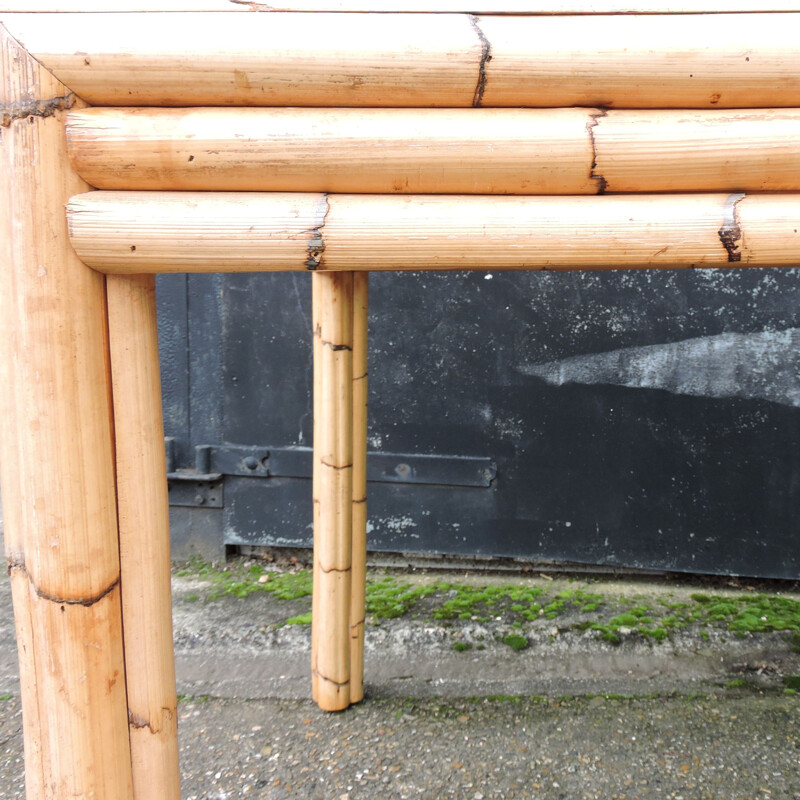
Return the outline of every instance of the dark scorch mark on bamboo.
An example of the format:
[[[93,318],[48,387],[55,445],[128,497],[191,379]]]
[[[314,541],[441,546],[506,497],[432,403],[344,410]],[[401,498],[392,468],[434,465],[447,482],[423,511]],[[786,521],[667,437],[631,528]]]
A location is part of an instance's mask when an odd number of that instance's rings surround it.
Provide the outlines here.
[[[148,729],[152,735],[158,734],[162,728],[154,727],[153,723],[129,710],[128,713],[129,726],[134,729]],[[168,717],[172,718],[174,714],[173,710],[166,707],[162,707],[162,711],[166,713]]]
[[[323,237],[323,230],[330,208],[328,194],[324,192],[316,212],[316,222],[314,226],[307,231],[311,234],[307,248],[307,259],[304,265],[311,271],[318,269],[322,261],[325,249],[325,245]]]
[[[596,172],[597,164],[597,153],[595,135],[594,129],[598,126],[600,120],[607,115],[607,109],[601,109],[590,114],[590,118],[586,125],[586,129],[589,135],[592,152],[592,160],[589,173],[589,178],[597,182],[598,189],[597,194],[601,195],[605,193],[607,188],[607,181],[602,175]]]
[[[738,212],[738,203],[745,197],[745,193],[733,193],[728,196],[724,209],[723,225],[718,232],[719,237],[728,255],[728,262],[740,262],[742,257],[740,246],[742,238],[742,232]]]
[[[471,26],[478,36],[481,44],[481,57],[479,68],[478,79],[472,103],[473,107],[481,107],[487,79],[486,72],[486,65],[492,59],[491,50],[491,45],[478,23],[478,17],[473,14],[468,15]]]
[[[332,342],[326,340],[322,340],[321,343],[324,346],[329,347],[333,351],[352,351],[352,347],[348,345],[344,344],[336,344]]]
[[[0,104],[0,127],[9,127],[13,121],[25,119],[32,121],[34,117],[46,118],[54,115],[57,111],[70,109],[75,103],[76,97],[72,92],[66,95],[45,100],[30,100],[10,102]]]

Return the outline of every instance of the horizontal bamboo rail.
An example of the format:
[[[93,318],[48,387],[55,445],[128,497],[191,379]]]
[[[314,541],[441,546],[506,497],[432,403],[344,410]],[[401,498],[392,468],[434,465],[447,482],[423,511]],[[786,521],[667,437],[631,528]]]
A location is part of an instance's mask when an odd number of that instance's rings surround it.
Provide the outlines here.
[[[308,193],[91,192],[71,198],[67,208],[70,236],[77,254],[88,265],[101,271],[122,273],[287,270],[570,269],[750,266],[790,266],[800,263],[800,194],[768,194],[612,195],[600,197],[521,197],[410,195],[331,195]]]
[[[36,59],[91,105],[228,106],[558,107],[567,106],[650,108],[800,107],[800,13],[767,13],[668,15],[477,16],[466,14],[314,14],[292,13],[247,14],[233,13],[160,13],[156,25],[149,14],[93,14],[89,25],[85,14],[0,13],[0,19]]]
[[[543,15],[561,14],[650,13],[660,14],[798,11],[800,6],[797,0],[770,0],[760,4],[755,0],[701,0],[670,3],[666,0],[638,0],[632,3],[621,0],[504,0],[495,4],[488,0],[465,2],[461,0],[392,0],[375,9],[375,0],[293,0],[286,2],[259,3],[255,0],[137,0],[120,1],[114,8],[109,8],[109,0],[28,0],[23,5],[21,0],[0,3],[0,12],[79,12],[90,13],[114,11],[119,12],[212,11],[253,11],[274,12],[289,11],[425,13],[453,13]]]
[[[66,127],[73,168],[91,185],[105,190],[315,191],[344,193],[593,194],[605,192],[800,191],[800,109],[606,111],[599,109],[361,109],[254,108],[148,109],[97,108],[70,113]]]

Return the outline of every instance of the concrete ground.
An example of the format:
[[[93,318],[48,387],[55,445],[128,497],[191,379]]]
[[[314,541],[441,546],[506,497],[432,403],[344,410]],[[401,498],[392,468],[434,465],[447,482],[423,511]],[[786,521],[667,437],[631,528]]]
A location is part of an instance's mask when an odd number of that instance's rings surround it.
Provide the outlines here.
[[[363,798],[544,798],[630,800],[636,798],[719,799],[770,798],[800,800],[800,693],[793,693],[800,667],[797,643],[787,632],[733,636],[721,625],[691,625],[658,642],[622,628],[620,643],[608,643],[566,613],[509,629],[509,618],[466,614],[464,619],[437,619],[429,598],[395,619],[372,619],[367,630],[367,700],[345,712],[325,715],[309,702],[309,626],[283,623],[308,609],[308,598],[279,599],[265,591],[218,594],[220,588],[240,585],[211,571],[194,569],[174,576],[174,611],[183,797],[198,800],[246,797],[352,800]],[[610,604],[621,596],[654,608],[662,601],[679,602],[704,589],[695,583],[554,579],[535,576],[397,574],[394,580],[414,587],[441,581],[469,585],[537,587],[553,598],[565,591],[591,592]],[[0,577],[0,800],[24,797],[21,725],[9,586],[6,576]],[[509,631],[523,632],[529,645],[518,652],[503,642]],[[714,597],[761,591],[762,587],[713,588]],[[250,564],[237,568],[246,576]]]

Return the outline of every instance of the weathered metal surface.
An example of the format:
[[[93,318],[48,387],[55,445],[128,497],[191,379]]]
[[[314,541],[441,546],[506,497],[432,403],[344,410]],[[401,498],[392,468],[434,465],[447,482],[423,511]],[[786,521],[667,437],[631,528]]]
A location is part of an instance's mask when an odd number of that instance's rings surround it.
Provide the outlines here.
[[[464,456],[403,454],[373,452],[367,454],[367,480],[374,482],[403,483],[474,487],[489,487],[496,476],[496,464],[487,458]],[[271,447],[226,444],[222,445],[196,445],[195,450],[195,470],[199,473],[247,477],[290,477],[311,479],[312,475],[312,450],[308,447]],[[174,440],[169,436],[165,442],[168,456],[174,449]]]
[[[372,454],[483,455],[498,465],[490,487],[446,488],[418,483],[369,485],[370,548],[381,550],[515,556],[613,566],[783,577],[800,576],[797,542],[800,483],[800,270],[755,272],[731,271],[376,275],[371,276],[369,448]],[[174,391],[167,398],[166,433],[176,438],[178,466],[193,465],[195,444],[272,443],[282,451],[311,446],[310,289],[302,274],[223,276],[215,285],[201,275],[185,279],[185,340],[170,314],[182,306],[162,294],[162,333],[168,341],[162,366]],[[309,481],[288,477],[261,480],[228,477],[220,533],[227,544],[297,545],[310,542]],[[176,375],[188,341],[189,379]],[[185,387],[183,407],[175,387]]]

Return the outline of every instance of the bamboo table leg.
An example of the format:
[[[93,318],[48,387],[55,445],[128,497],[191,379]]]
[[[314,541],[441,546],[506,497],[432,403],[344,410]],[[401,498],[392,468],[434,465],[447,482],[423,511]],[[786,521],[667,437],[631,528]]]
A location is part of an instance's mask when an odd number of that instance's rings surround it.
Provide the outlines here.
[[[122,598],[126,676],[134,800],[180,800],[178,756],[176,694],[171,609],[168,496],[164,447],[156,316],[155,279],[153,275],[135,276],[107,276],[110,363],[112,376]]]
[[[312,697],[324,711],[344,710],[350,703],[350,633],[353,455],[353,272],[314,272],[312,277],[314,352],[314,453],[313,476],[314,530],[314,579],[312,602]]]
[[[2,387],[0,445],[7,549],[19,646],[28,798],[87,798],[129,800],[132,791],[123,648],[110,389],[107,367],[106,308],[103,277],[82,265],[70,247],[63,207],[71,195],[89,189],[68,166],[62,111],[78,101],[0,27],[0,240],[4,251],[0,276],[0,383]]]
[[[367,488],[366,483],[368,366],[367,361],[368,327],[368,271],[353,274],[353,486],[351,606],[350,613],[350,648],[351,676],[350,697],[351,703],[359,702],[364,697],[363,676],[366,567]]]

